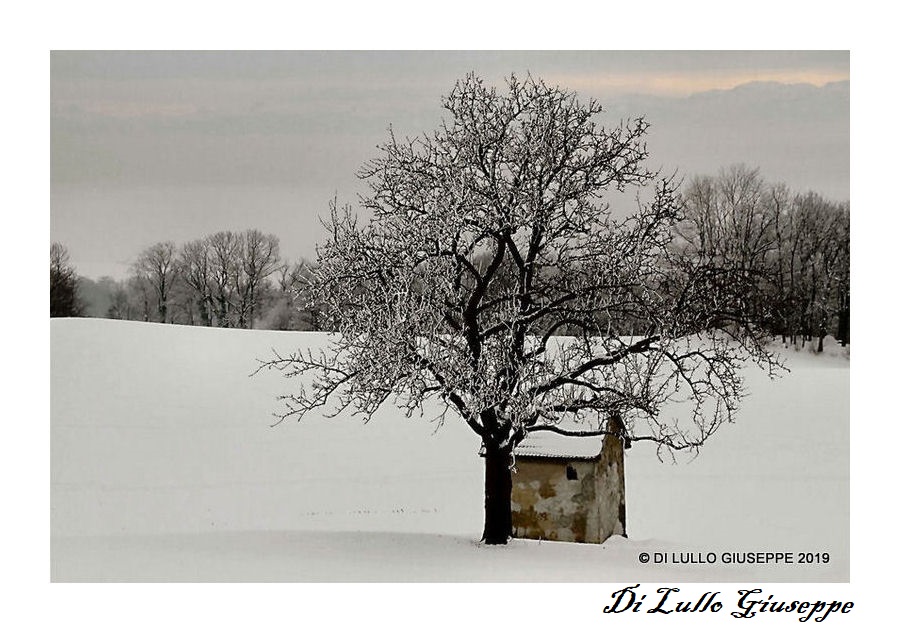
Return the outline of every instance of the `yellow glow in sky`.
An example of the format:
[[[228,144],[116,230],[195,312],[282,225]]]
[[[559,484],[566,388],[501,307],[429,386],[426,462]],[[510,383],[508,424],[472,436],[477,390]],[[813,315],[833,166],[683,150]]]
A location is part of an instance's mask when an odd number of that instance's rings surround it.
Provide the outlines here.
[[[727,90],[749,82],[774,81],[784,83],[806,83],[821,86],[831,82],[849,80],[849,72],[843,70],[819,69],[804,70],[800,69],[758,69],[738,71],[730,69],[721,71],[681,72],[608,73],[561,75],[553,75],[546,80],[573,89],[579,93],[612,94],[651,94],[674,97],[682,97],[699,92],[717,89]]]

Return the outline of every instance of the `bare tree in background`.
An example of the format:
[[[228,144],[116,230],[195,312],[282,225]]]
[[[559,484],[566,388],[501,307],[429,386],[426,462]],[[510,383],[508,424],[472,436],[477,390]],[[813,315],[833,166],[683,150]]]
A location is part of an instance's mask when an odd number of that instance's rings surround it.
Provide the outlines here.
[[[767,267],[770,253],[775,249],[775,212],[770,202],[771,195],[758,170],[738,165],[723,170],[716,179],[708,176],[695,178],[686,189],[683,195],[686,209],[686,221],[677,226],[679,234],[691,246],[695,255],[715,261],[730,262],[751,270],[762,270]]]
[[[73,317],[82,316],[84,312],[84,305],[79,297],[77,275],[74,268],[71,264],[68,251],[62,244],[54,242],[50,248],[50,317]]]
[[[713,266],[726,264],[739,267],[755,276],[768,279],[777,245],[777,204],[782,193],[779,188],[772,188],[764,182],[758,170],[742,165],[736,165],[722,170],[717,177],[703,176],[694,178],[684,190],[685,219],[677,225],[676,232],[683,249],[690,259]],[[758,322],[771,321],[771,297],[762,292],[756,292],[756,305],[747,305],[748,310],[752,309]]]
[[[807,340],[818,339],[817,351],[822,351],[824,337],[832,330],[844,344],[849,340],[850,246],[849,204],[831,202],[814,193],[795,196],[778,219],[778,278],[781,291],[780,301],[787,317],[783,326],[793,343],[798,335]]]
[[[283,330],[321,330],[319,315],[320,311],[309,292],[315,275],[315,267],[305,260],[294,263],[282,262],[275,271],[275,291],[274,304],[270,311],[267,324],[270,329]]]
[[[268,277],[277,269],[280,261],[278,237],[270,234],[266,235],[254,228],[239,235],[237,274],[234,279],[235,283],[235,294],[238,300],[237,309],[238,328],[252,328],[265,291]]]
[[[127,282],[117,282],[110,298],[110,305],[105,316],[110,319],[129,320],[138,320],[138,313],[129,294]]]
[[[370,417],[387,401],[414,415],[429,401],[441,403],[440,420],[452,413],[481,438],[485,463],[485,518],[483,538],[489,544],[506,543],[511,533],[511,451],[531,432],[541,429],[568,435],[616,435],[623,440],[652,442],[667,450],[696,450],[735,413],[742,395],[741,364],[753,359],[772,372],[776,369],[744,301],[758,280],[741,262],[692,259],[672,248],[675,227],[682,218],[682,204],[673,182],[645,168],[647,123],[639,118],[609,129],[599,126],[600,105],[536,80],[510,77],[504,93],[469,75],[442,102],[449,119],[433,133],[402,140],[392,136],[360,173],[371,189],[361,202],[373,217],[362,226],[349,208],[333,205],[327,243],[320,247],[314,293],[325,308],[326,325],[338,331],[327,350],[302,350],[261,364],[292,377],[309,374],[313,380],[282,399],[287,408],[280,418],[304,416],[329,404]],[[630,188],[646,191],[633,214],[618,220],[608,212],[607,192]]]
[[[145,249],[138,257],[132,267],[137,283],[144,286],[142,293],[154,298],[156,306],[156,320],[162,323],[170,322],[170,309],[169,302],[176,274],[175,259],[175,245],[171,242],[159,242]]]
[[[177,263],[177,271],[184,284],[190,289],[197,309],[200,325],[212,327],[213,319],[212,270],[209,240],[205,238],[190,241],[180,248]]]
[[[765,323],[772,333],[794,343],[799,336],[805,341],[817,338],[820,353],[826,335],[833,332],[843,343],[849,339],[849,204],[829,201],[812,192],[801,195],[792,194],[783,184],[772,185],[765,183],[757,170],[740,165],[721,170],[717,177],[696,177],[684,191],[685,218],[677,227],[681,250],[696,261],[731,262],[763,277],[766,283],[753,296],[746,299],[758,322]]]
[[[207,238],[209,253],[210,275],[214,311],[217,327],[231,327],[237,324],[232,322],[231,317],[236,303],[235,288],[239,271],[239,264],[241,247],[239,234],[229,231],[220,231]]]

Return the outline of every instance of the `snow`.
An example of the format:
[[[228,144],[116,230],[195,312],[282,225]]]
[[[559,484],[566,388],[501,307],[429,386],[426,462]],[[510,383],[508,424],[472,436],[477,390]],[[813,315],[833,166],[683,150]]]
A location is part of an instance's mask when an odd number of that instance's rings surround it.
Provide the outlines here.
[[[600,454],[605,436],[601,435],[584,437],[566,436],[544,431],[537,431],[527,436],[514,451],[517,456],[542,457],[566,457],[587,459],[596,458]],[[560,425],[565,426],[564,420]]]
[[[695,459],[679,458],[678,465],[659,461],[652,446],[637,443],[626,453],[627,539],[615,538],[600,546],[516,540],[502,548],[479,545],[483,498],[479,441],[465,425],[452,420],[439,429],[430,420],[438,409],[411,420],[398,411],[384,411],[367,424],[349,415],[273,425],[277,396],[292,386],[275,371],[249,376],[274,347],[282,352],[323,343],[322,334],[225,330],[86,319],[51,321],[51,576],[54,581],[144,580],[491,581],[846,581],[849,577],[849,361],[842,353],[817,355],[785,349],[791,373],[774,383],[756,369],[748,369],[749,396],[735,424],[721,429]],[[828,565],[641,564],[640,552],[717,552],[781,551],[830,553]]]

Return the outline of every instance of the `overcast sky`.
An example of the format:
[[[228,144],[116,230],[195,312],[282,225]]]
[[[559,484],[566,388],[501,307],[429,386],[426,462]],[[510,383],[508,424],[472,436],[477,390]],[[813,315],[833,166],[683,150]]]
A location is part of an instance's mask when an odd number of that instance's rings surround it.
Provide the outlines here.
[[[759,168],[767,180],[784,182],[797,191],[812,189],[834,199],[850,199],[849,53],[843,52],[70,52],[51,54],[51,240],[66,244],[80,275],[123,277],[131,260],[144,248],[159,240],[186,241],[218,230],[256,228],[279,235],[285,258],[312,257],[314,245],[323,235],[316,218],[326,212],[329,198],[354,201],[360,186],[354,175],[363,162],[374,155],[390,124],[400,136],[432,130],[441,120],[440,98],[468,71],[498,83],[511,72],[531,74],[600,101],[608,109],[606,123],[613,126],[623,117],[645,115],[652,124],[648,141],[652,164],[687,175],[711,173],[738,161]]]

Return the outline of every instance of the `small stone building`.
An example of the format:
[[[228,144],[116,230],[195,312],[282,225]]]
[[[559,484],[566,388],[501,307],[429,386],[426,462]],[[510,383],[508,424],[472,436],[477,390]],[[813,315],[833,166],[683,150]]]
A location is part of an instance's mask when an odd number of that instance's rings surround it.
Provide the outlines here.
[[[512,511],[513,537],[589,543],[601,543],[613,535],[626,536],[625,525],[624,448],[622,439],[614,436],[572,437],[544,431],[531,434],[514,450],[515,468],[512,479]]]

